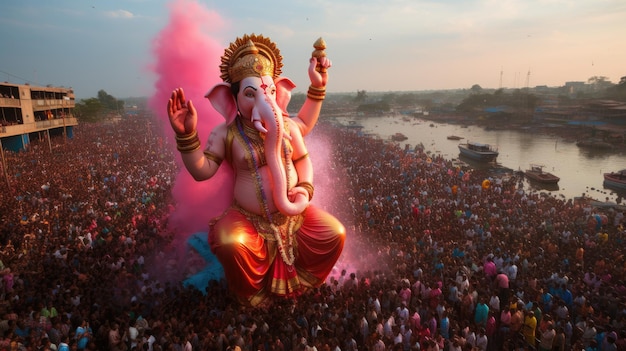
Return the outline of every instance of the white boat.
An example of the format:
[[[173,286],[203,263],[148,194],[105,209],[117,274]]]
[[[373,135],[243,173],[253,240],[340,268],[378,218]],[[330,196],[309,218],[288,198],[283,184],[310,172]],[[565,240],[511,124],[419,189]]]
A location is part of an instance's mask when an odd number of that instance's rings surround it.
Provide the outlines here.
[[[616,172],[606,173],[603,174],[604,180],[604,185],[610,188],[622,190],[626,190],[626,169],[624,169]]]
[[[525,171],[524,170],[524,175],[529,179],[537,182],[549,184],[555,184],[559,182],[560,178],[557,176],[551,173],[543,171],[543,166],[539,165],[535,165],[531,164],[530,166],[531,168]]]
[[[467,143],[463,143],[458,145],[459,150],[461,155],[477,161],[486,162],[491,162],[495,160],[499,154],[498,150],[494,147],[488,144],[473,142],[468,141]]]

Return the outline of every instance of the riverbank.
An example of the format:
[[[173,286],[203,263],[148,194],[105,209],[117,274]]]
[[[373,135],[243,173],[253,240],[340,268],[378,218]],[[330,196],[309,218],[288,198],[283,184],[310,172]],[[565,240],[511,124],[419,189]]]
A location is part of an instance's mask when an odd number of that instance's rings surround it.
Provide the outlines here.
[[[469,117],[464,114],[447,114],[429,113],[431,114],[415,116],[418,118],[434,122],[443,123],[449,123],[467,126],[478,126],[490,130],[512,130],[554,136],[558,137],[567,142],[576,142],[590,140],[596,140],[604,142],[610,145],[610,148],[595,149],[598,151],[621,153],[626,153],[626,126],[615,124],[609,124],[589,126],[582,124],[569,123],[535,119],[529,120],[509,120],[499,121],[495,118],[482,118],[479,116]],[[593,150],[593,147],[587,148]]]
[[[517,127],[503,128],[487,128],[483,125],[470,125],[465,122],[442,118],[418,118],[399,115],[389,115],[377,117],[338,117],[333,120],[339,125],[344,125],[350,129],[358,128],[365,135],[372,135],[391,142],[390,137],[399,131],[409,138],[397,144],[404,148],[408,144],[411,149],[421,148],[432,157],[439,156],[452,161],[466,164],[477,170],[485,169],[495,177],[525,170],[532,164],[543,164],[546,170],[562,178],[556,187],[547,187],[523,180],[528,190],[545,192],[551,195],[570,199],[585,196],[599,200],[620,202],[625,195],[604,187],[603,173],[618,170],[620,166],[626,164],[626,153],[611,151],[598,151],[581,148],[573,141],[550,133],[550,128],[543,131],[534,131]],[[500,153],[495,164],[473,162],[459,158],[458,143],[468,140],[481,142],[496,146]],[[456,135],[464,139],[460,141],[448,140],[448,135]]]

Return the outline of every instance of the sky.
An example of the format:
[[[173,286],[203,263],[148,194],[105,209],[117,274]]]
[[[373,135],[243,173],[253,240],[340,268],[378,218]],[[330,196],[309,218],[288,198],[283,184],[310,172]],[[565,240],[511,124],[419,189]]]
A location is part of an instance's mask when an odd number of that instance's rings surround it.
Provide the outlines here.
[[[117,98],[152,96],[158,78],[154,71],[154,40],[168,24],[173,6],[195,8],[187,2],[193,1],[215,15],[216,20],[202,25],[207,35],[225,48],[236,38],[248,33],[263,34],[275,41],[284,58],[283,75],[292,79],[297,85],[295,92],[305,92],[308,85],[307,68],[313,42],[321,36],[327,43],[327,54],[332,63],[327,91],[355,93],[359,90],[384,92],[453,89],[468,89],[477,84],[484,88],[521,88],[542,85],[557,87],[571,81],[585,81],[597,75],[617,84],[626,73],[626,2],[622,0],[270,0],[259,2],[244,0],[22,0],[3,3],[0,7],[0,81],[23,84],[72,87],[78,100],[97,96],[100,89]],[[208,61],[215,62],[224,52],[218,50]]]

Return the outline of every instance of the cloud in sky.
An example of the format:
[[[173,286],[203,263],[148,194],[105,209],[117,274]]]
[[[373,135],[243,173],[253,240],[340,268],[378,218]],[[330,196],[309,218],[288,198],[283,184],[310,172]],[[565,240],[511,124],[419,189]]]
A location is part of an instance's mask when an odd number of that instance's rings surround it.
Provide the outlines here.
[[[104,12],[105,16],[113,18],[126,18],[124,19],[134,18],[135,16],[132,12],[125,10],[116,10],[114,11],[108,11]]]
[[[284,74],[292,78],[297,85],[296,91],[303,91],[308,85],[306,66],[315,40],[322,35],[328,45],[327,53],[333,62],[329,91],[337,92],[418,90],[468,88],[477,83],[486,88],[502,86],[510,88],[541,85],[560,86],[569,81],[584,81],[593,76],[605,76],[616,84],[626,73],[626,54],[622,42],[626,34],[626,2],[619,0],[446,0],[322,0],[313,2],[300,0],[275,0],[262,3],[245,0],[234,2],[198,0],[199,4],[221,15],[226,21],[220,25],[206,23],[206,30],[220,39],[224,46],[244,33],[264,34],[276,41],[285,58]],[[2,57],[0,64],[0,79],[18,83],[49,84],[73,87],[80,98],[94,97],[100,88],[117,97],[152,95],[155,79],[148,68],[153,61],[150,49],[151,42],[167,22],[169,15],[168,0],[56,1],[34,0],[4,3],[0,18]]]

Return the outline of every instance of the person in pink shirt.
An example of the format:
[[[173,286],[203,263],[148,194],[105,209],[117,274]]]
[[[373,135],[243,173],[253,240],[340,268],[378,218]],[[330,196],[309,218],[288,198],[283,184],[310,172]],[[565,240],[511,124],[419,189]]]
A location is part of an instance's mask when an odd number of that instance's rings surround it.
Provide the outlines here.
[[[506,337],[509,333],[511,324],[511,313],[510,309],[508,305],[505,305],[500,314],[499,327],[499,333],[502,337]]]
[[[433,310],[436,309],[437,306],[442,295],[442,291],[438,285],[439,284],[434,284],[434,287],[431,289],[430,294],[429,302],[430,306]]]
[[[399,297],[401,302],[405,302],[408,306],[410,304],[412,295],[411,287],[410,283],[407,279],[403,279],[401,283],[402,287],[399,293]]]
[[[9,293],[13,291],[14,281],[14,276],[10,268],[6,268],[2,277],[4,288],[5,291]]]
[[[483,271],[485,275],[489,280],[489,281],[493,281],[497,274],[497,268],[491,256],[488,256],[483,266]]]
[[[489,314],[486,325],[485,330],[486,335],[489,339],[493,339],[497,330],[497,324],[494,311],[490,311]]]
[[[498,296],[501,304],[501,308],[509,302],[510,291],[509,286],[509,279],[507,275],[503,272],[499,272],[495,278],[494,285],[498,292]]]
[[[421,317],[417,311],[415,311],[413,315],[410,317],[409,322],[411,328],[414,334],[418,334],[421,324]]]

